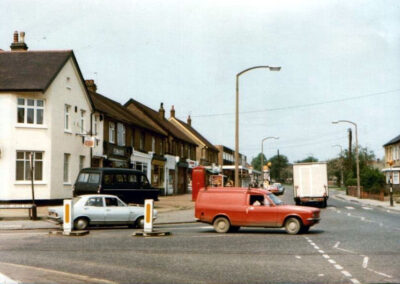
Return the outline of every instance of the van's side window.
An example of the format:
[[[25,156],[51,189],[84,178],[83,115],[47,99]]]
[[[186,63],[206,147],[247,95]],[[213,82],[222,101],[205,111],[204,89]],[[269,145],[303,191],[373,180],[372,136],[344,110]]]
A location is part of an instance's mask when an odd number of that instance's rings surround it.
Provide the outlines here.
[[[127,178],[126,175],[122,174],[116,174],[115,177],[115,182],[118,183],[123,184],[121,183],[126,183]]]
[[[79,175],[78,182],[85,183],[88,181],[89,175],[88,173],[82,173]]]
[[[98,184],[100,179],[100,174],[96,173],[91,173],[89,176],[88,183]]]
[[[128,182],[131,183],[137,183],[137,176],[134,174],[130,174],[128,177]]]
[[[264,196],[260,195],[250,195],[249,204],[249,205],[258,206],[256,205],[260,206],[258,205],[264,205]]]
[[[113,175],[111,174],[105,174],[103,180],[104,178],[104,185],[112,185],[113,183]]]

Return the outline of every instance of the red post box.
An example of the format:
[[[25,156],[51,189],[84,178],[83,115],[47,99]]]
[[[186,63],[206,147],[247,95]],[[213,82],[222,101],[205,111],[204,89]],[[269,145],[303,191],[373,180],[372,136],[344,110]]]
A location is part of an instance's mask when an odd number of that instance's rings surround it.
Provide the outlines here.
[[[200,189],[205,187],[206,185],[206,170],[204,167],[200,166],[193,168],[192,173],[192,201],[196,201],[197,196]]]

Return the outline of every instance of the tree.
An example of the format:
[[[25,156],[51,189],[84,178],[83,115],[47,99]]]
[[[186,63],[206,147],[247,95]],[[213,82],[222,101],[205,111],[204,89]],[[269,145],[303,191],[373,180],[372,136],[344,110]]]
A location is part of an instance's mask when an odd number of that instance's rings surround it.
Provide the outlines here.
[[[270,173],[271,179],[275,179],[277,181],[282,182],[284,181],[282,173],[287,168],[288,164],[288,158],[284,155],[278,154],[280,155],[276,155],[270,158],[268,162],[272,162],[271,163]]]
[[[267,160],[264,154],[260,153],[257,156],[252,159],[251,164],[253,167],[253,169],[261,171],[261,158],[263,155],[263,163],[266,164],[267,162]]]
[[[318,159],[314,157],[311,155],[306,158],[302,160],[296,161],[296,163],[301,163],[314,162],[318,162]]]

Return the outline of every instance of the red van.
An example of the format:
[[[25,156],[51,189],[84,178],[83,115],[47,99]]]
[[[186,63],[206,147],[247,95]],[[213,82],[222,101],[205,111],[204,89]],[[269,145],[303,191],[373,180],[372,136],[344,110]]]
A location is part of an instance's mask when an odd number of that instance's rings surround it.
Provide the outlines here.
[[[195,215],[197,221],[212,224],[218,233],[234,232],[239,230],[240,226],[251,227],[267,227],[276,228],[285,227],[288,234],[307,233],[310,227],[320,221],[320,209],[316,208],[290,205],[283,205],[282,201],[271,193],[262,189],[232,188],[222,187],[224,188],[204,188],[199,191],[195,205]]]

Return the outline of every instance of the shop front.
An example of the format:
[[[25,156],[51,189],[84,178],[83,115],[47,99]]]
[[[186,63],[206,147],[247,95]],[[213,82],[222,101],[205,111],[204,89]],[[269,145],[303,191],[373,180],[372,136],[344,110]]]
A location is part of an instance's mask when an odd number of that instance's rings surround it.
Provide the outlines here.
[[[132,148],[131,147],[121,146],[116,145],[106,142],[104,142],[104,149],[105,157],[106,157],[103,162],[103,166],[105,167],[120,168],[129,168],[130,166],[130,158],[132,150]]]
[[[151,181],[151,176],[152,162],[153,154],[151,153],[145,153],[137,151],[133,149],[132,154],[130,158],[130,161],[133,169],[140,171],[146,174],[147,178]]]
[[[154,188],[158,188],[160,191],[159,195],[165,195],[165,189],[166,191],[165,184],[165,169],[166,159],[162,156],[155,154],[153,154],[153,158],[151,164],[151,183]]]
[[[192,172],[193,168],[197,167],[200,164],[197,161],[188,159],[186,161],[188,165],[187,176],[187,190],[189,193],[192,192]]]
[[[169,155],[165,155],[166,160],[165,169],[165,186],[166,190],[165,191],[165,195],[173,195],[175,191],[176,187],[176,168],[177,158],[179,162],[179,158],[175,156]]]
[[[183,194],[188,193],[188,167],[189,167],[188,163],[184,160],[180,160],[177,164],[177,194]]]

